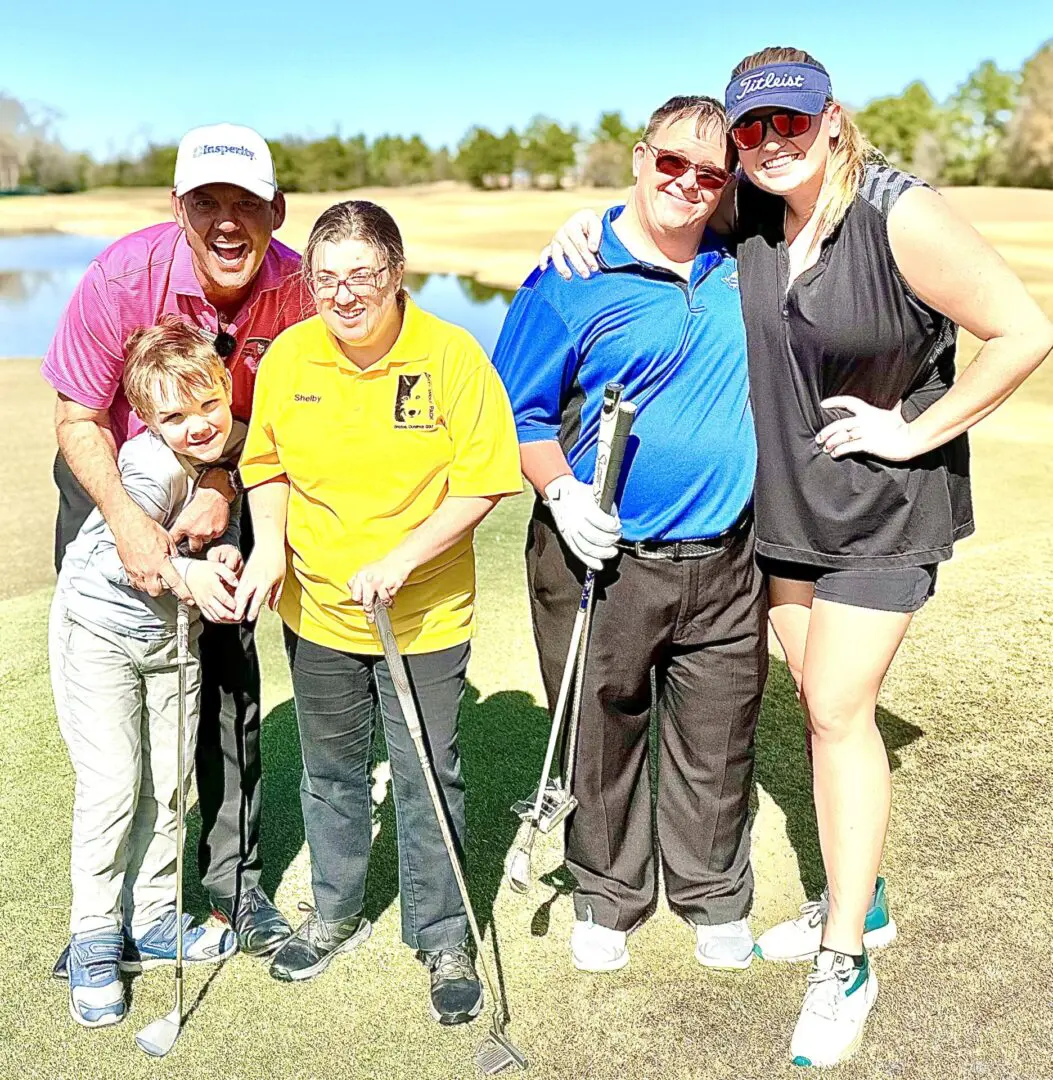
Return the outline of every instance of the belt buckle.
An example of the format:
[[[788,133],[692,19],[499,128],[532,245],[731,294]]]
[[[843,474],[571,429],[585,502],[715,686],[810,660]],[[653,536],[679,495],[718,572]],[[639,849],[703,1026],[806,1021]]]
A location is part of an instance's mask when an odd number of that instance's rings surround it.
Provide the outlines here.
[[[633,546],[637,557],[644,560],[659,561],[663,559],[663,555],[658,550],[651,550],[647,548],[648,541],[636,541]]]

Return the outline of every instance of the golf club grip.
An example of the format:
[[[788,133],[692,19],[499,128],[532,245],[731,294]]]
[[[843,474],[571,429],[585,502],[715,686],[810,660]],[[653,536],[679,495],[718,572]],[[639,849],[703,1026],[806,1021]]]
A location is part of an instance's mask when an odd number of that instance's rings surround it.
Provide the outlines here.
[[[177,608],[176,633],[177,647],[177,662],[184,664],[188,663],[189,653],[189,609],[187,603],[183,601],[179,601]]]
[[[606,466],[599,498],[599,508],[609,514],[616,496],[629,437],[635,417],[636,407],[634,403],[623,401],[619,403]]]

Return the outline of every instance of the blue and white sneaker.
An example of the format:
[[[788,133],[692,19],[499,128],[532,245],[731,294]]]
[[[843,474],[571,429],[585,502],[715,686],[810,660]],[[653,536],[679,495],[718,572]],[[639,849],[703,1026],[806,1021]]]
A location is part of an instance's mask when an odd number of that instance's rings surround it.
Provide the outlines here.
[[[829,892],[825,888],[819,899],[802,904],[798,918],[785,921],[771,928],[759,937],[752,951],[764,960],[787,962],[811,961],[818,955],[822,939],[823,926],[829,910]],[[878,877],[864,923],[863,945],[868,951],[889,945],[897,935],[896,922],[890,917],[885,878]]]
[[[793,1064],[802,1067],[832,1067],[850,1057],[861,1044],[865,1022],[878,995],[878,985],[864,950],[862,966],[856,967],[851,957],[825,949],[820,953],[808,978],[808,986],[791,1042],[790,1053]]]
[[[120,961],[121,970],[137,972],[175,963],[177,926],[174,908],[139,937],[125,936],[123,954]],[[227,928],[193,925],[192,915],[183,914],[183,956],[186,963],[203,963],[220,961],[235,953],[238,948],[236,933]]]
[[[91,1028],[112,1025],[123,1021],[126,1011],[123,985],[120,978],[118,967],[122,952],[123,938],[119,931],[96,931],[73,935],[70,943],[68,964],[69,984],[69,1011],[72,1018],[83,1026]]]

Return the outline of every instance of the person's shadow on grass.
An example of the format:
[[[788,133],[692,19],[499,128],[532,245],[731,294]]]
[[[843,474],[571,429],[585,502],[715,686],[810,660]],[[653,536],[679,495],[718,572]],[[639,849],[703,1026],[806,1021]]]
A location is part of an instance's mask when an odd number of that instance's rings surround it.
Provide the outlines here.
[[[548,728],[548,715],[525,691],[501,691],[482,701],[478,691],[469,681],[460,710],[459,741],[466,792],[467,839],[466,882],[481,932],[490,924],[494,901],[502,880],[504,857],[513,842],[519,823],[509,808],[516,795],[536,784],[537,763],[542,759]],[[264,720],[261,735],[263,797],[261,818],[262,888],[272,896],[305,842],[299,788],[302,771],[302,758],[294,704],[291,699],[272,709]],[[371,850],[364,910],[365,917],[375,921],[398,897],[398,861],[394,804],[389,791],[377,809],[380,828]],[[184,878],[186,909],[201,918],[210,910],[191,858],[187,860]],[[200,832],[200,817],[196,809],[188,815],[186,850],[194,852]],[[379,723],[374,758],[387,758]]]
[[[804,719],[790,671],[784,662],[772,656],[756,737],[756,755],[754,783],[763,788],[785,815],[787,836],[796,856],[801,881],[808,899],[817,898],[825,883],[812,790],[812,773],[806,750]],[[889,758],[891,770],[895,771],[901,763],[898,751],[924,734],[923,730],[878,706],[877,721]]]

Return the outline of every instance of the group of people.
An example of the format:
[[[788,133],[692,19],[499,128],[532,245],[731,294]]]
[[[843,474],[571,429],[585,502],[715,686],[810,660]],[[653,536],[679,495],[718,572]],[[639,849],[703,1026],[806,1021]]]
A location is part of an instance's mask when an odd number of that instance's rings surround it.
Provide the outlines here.
[[[628,937],[654,903],[659,858],[670,906],[695,928],[695,957],[706,967],[744,969],[754,958],[814,961],[789,1053],[799,1066],[835,1065],[857,1048],[878,990],[867,952],[896,936],[880,866],[890,802],[889,765],[874,714],[883,676],[956,540],[972,532],[966,430],[1006,399],[1053,347],[1053,327],[997,255],[922,182],[883,163],[836,101],[826,69],[805,52],[775,47],[749,56],[734,70],[724,98],[675,97],[656,110],[632,152],[634,183],[625,205],[571,218],[513,299],[492,362],[468,333],[418,308],[403,288],[405,254],[397,225],[383,208],[363,200],[335,204],[316,221],[302,258],[272,238],[286,212],[266,143],[253,131],[224,124],[187,133],[177,155],[171,221],[127,236],[99,255],[76,290],[45,360],[44,373],[57,392],[59,514],[50,645],[56,710],[75,770],[70,941],[55,970],[69,980],[69,1012],[85,1027],[117,1023],[126,1012],[119,972],[175,960],[175,791],[191,779],[174,775],[176,602],[196,611],[190,731],[202,819],[198,869],[223,927],[185,924],[187,962],[218,960],[236,950],[267,957],[276,979],[310,979],[370,935],[362,909],[371,838],[369,779],[375,715],[380,715],[390,756],[398,835],[402,937],[429,969],[431,1015],[445,1025],[469,1021],[483,1006],[462,903],[372,619],[376,605],[390,606],[453,833],[463,852],[465,795],[456,730],[474,624],[473,530],[499,501],[529,482],[537,494],[527,539],[527,579],[543,683],[554,705],[586,571],[597,573],[565,849],[576,883],[570,955],[578,970],[609,973],[629,963]],[[804,712],[827,887],[821,897],[753,942],[748,807],[770,622],[786,656]],[[260,695],[252,627],[265,602],[282,616],[303,753],[302,804],[315,907],[295,932],[259,885]],[[591,494],[603,393],[615,381],[638,410],[615,510],[602,512]],[[954,380],[957,325],[983,341],[978,357]],[[648,729],[653,708],[658,720],[657,823],[652,820]]]

